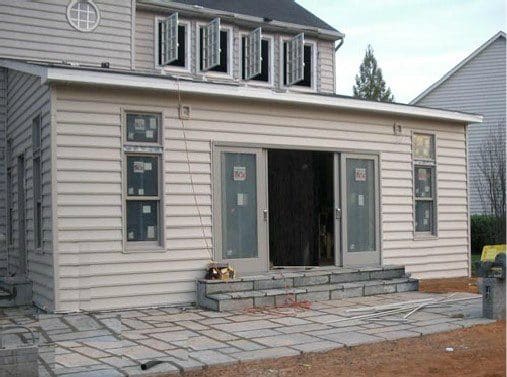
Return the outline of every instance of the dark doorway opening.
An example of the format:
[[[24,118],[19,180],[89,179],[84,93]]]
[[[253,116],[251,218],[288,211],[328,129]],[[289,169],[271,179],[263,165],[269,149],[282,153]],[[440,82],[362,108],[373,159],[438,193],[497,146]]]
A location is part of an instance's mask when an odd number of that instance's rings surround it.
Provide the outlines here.
[[[269,215],[269,242],[271,267],[296,266],[315,266],[334,265],[334,224],[333,153],[295,150],[268,150]]]

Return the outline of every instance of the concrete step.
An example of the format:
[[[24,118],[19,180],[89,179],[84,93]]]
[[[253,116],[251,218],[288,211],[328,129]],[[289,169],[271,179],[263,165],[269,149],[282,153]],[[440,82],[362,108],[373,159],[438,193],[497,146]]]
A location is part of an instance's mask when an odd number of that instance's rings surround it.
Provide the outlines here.
[[[32,304],[32,282],[28,278],[24,277],[0,277],[0,308],[4,308],[21,306],[30,305]]]
[[[205,295],[202,285],[200,292],[198,289],[198,306],[216,311],[239,310],[260,307],[269,307],[284,306],[291,302],[318,301],[392,293],[418,290],[418,280],[407,277],[397,277],[388,279],[376,279],[360,280],[349,282],[337,283],[311,284],[306,286],[279,288],[256,289],[209,293]]]

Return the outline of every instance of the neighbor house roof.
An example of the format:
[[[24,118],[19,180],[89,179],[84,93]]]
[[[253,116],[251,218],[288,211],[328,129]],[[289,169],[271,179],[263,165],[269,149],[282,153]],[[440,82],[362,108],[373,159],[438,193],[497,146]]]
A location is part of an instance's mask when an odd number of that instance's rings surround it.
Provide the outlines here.
[[[26,62],[9,59],[0,59],[0,66],[38,76],[43,84],[55,83],[114,87],[118,88],[147,89],[180,93],[243,99],[255,101],[265,101],[271,103],[279,103],[307,105],[354,111],[359,111],[387,115],[397,115],[418,118],[449,121],[468,124],[482,122],[482,115],[395,103],[389,103],[363,100],[334,94],[282,92],[233,84],[205,82],[197,82],[190,80],[186,80],[167,74],[163,75],[123,70],[106,69],[49,63]]]
[[[340,36],[344,36],[339,31],[292,0],[236,0],[232,1],[228,0],[178,0],[174,1],[168,0],[138,0],[138,4],[143,5],[163,7],[173,7],[177,8],[182,5],[190,7],[194,10],[212,10],[237,15],[251,16],[268,22],[281,22],[289,24],[298,25],[330,31]]]
[[[478,48],[471,54],[454,67],[449,71],[439,80],[433,84],[411,101],[410,104],[416,104],[430,93],[435,89],[441,85],[451,77],[455,73],[460,69],[467,64],[477,56],[499,38],[506,38],[506,32],[500,31]]]

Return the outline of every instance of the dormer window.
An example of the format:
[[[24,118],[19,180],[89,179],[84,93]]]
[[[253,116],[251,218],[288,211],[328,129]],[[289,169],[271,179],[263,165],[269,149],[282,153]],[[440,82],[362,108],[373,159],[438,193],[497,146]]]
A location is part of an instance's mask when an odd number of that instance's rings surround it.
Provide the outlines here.
[[[260,44],[258,51],[256,45],[253,52],[251,46],[247,46],[249,37],[251,39],[252,33],[248,35],[243,35],[241,39],[241,47],[242,57],[241,61],[242,67],[242,80],[251,80],[257,83],[272,84],[272,45],[273,41],[272,37],[267,37],[263,35],[259,38]],[[247,51],[247,47],[249,47],[249,51]],[[257,54],[259,54],[260,58],[258,57]]]
[[[294,86],[304,88],[315,88],[315,44],[311,42],[302,41],[303,48],[302,51],[303,56],[302,57],[303,64],[302,69],[302,75],[298,75],[298,70],[302,68],[300,65],[293,62],[288,63],[289,60],[302,59],[298,54],[301,52],[294,48],[289,44],[295,40],[283,41],[283,55],[282,59],[283,65],[283,82],[284,86]]]
[[[189,23],[178,19],[178,14],[175,13],[167,18],[160,18],[156,20],[156,34],[157,48],[156,57],[158,66],[163,67],[183,69],[189,70],[188,60],[189,34]]]
[[[199,25],[198,41],[199,63],[199,71],[206,71],[230,74],[232,66],[231,49],[232,51],[232,29],[220,25],[219,19],[216,19],[206,25]]]

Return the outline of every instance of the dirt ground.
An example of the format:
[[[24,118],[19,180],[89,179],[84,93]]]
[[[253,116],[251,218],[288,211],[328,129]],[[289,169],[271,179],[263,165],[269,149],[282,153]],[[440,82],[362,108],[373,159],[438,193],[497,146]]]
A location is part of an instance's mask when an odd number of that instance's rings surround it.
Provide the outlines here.
[[[183,374],[188,377],[207,377],[211,376],[228,377],[287,377],[291,376],[314,377],[337,377],[341,376],[360,377],[389,377],[393,376],[408,377],[420,377],[424,376],[439,377],[467,376],[480,377],[506,377],[506,323],[502,321],[494,324],[475,327],[421,337],[334,350],[324,353],[307,354],[300,356],[237,364],[231,366],[215,367],[196,372]],[[449,279],[427,280],[420,282],[420,290],[430,292],[452,292],[456,291],[477,292],[474,279],[463,279]],[[446,351],[447,347],[453,347],[453,352]]]

